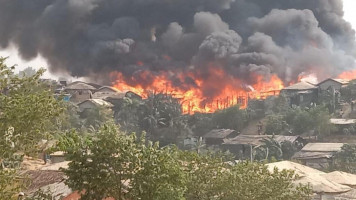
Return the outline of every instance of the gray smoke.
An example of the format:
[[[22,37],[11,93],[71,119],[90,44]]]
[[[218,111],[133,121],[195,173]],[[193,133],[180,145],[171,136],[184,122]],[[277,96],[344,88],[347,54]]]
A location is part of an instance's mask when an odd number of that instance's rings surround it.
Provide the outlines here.
[[[156,74],[166,74],[174,86],[183,88],[198,87],[191,77],[182,80],[176,77],[177,72],[194,74],[195,78],[211,81],[214,75],[209,68],[214,67],[225,71],[231,78],[241,80],[247,84],[254,84],[256,74],[261,74],[267,79],[274,73],[287,83],[296,79],[300,73],[316,72],[320,78],[335,76],[341,72],[355,67],[356,46],[355,33],[350,24],[343,19],[343,9],[342,0],[30,0],[0,0],[0,48],[6,48],[11,42],[19,48],[21,56],[26,59],[31,59],[40,54],[48,60],[51,72],[66,71],[75,76],[96,78],[100,77],[102,82],[108,82],[108,74],[113,71],[120,72],[125,76],[125,81],[133,86],[140,84],[150,85]],[[215,96],[228,81],[220,81],[218,86],[203,82],[200,87],[204,94]],[[150,75],[142,76],[141,74],[148,71]]]

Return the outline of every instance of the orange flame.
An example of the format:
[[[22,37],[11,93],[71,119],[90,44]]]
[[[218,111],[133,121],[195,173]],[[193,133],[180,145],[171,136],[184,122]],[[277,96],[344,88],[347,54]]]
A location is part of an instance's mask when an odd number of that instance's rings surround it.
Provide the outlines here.
[[[239,80],[228,75],[221,69],[211,67],[207,69],[209,76],[202,79],[197,78],[196,74],[187,72],[183,73],[179,72],[174,73],[175,77],[176,78],[183,83],[186,77],[195,80],[196,86],[182,87],[178,87],[173,85],[171,80],[167,78],[169,74],[163,73],[155,76],[147,71],[141,72],[138,76],[134,76],[128,80],[119,72],[112,73],[111,75],[115,82],[113,83],[114,87],[121,91],[131,91],[142,96],[143,98],[147,98],[148,92],[160,92],[172,95],[174,97],[179,99],[181,103],[183,113],[188,114],[192,114],[196,112],[209,113],[213,112],[217,110],[226,108],[233,105],[239,104],[242,109],[246,107],[249,99],[263,99],[272,95],[278,95],[284,86],[282,81],[278,77],[277,75],[273,75],[267,82],[262,75],[256,75],[256,84],[249,86]],[[204,88],[212,88],[220,92],[212,97],[210,95],[204,95]],[[151,81],[139,84],[128,84],[141,82],[137,80],[149,80]]]
[[[341,79],[350,80],[356,79],[356,68],[355,70],[347,71],[340,74],[337,78]]]

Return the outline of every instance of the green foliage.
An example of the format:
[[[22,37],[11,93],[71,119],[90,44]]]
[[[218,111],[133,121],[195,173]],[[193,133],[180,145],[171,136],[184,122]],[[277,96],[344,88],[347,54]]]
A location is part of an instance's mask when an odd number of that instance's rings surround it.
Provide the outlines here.
[[[267,120],[265,129],[265,133],[270,135],[275,134],[277,135],[282,133],[285,129],[287,126],[286,121],[285,123],[283,115],[271,115],[267,117]]]
[[[342,147],[341,151],[336,154],[334,158],[334,166],[335,170],[339,170],[344,171],[350,173],[356,173],[356,145],[354,144],[346,144]]]
[[[68,158],[71,162],[68,169],[64,170],[68,178],[66,183],[75,190],[84,191],[83,198],[88,200],[101,199],[105,197],[113,197],[117,199],[142,199],[146,200],[161,199],[193,200],[202,199],[220,200],[247,199],[263,200],[268,199],[309,199],[310,190],[305,186],[295,186],[292,182],[294,178],[294,173],[286,171],[280,172],[276,171],[270,172],[263,164],[243,162],[235,165],[228,164],[227,157],[216,154],[199,154],[195,152],[183,152],[172,146],[168,146],[160,149],[158,143],[154,144],[142,138],[137,138],[133,135],[122,134],[114,125],[106,124],[95,135],[91,143],[80,142],[78,146],[68,151]]]
[[[289,141],[285,141],[281,143],[281,149],[283,153],[283,155],[282,159],[285,160],[290,160],[295,153],[299,151],[300,151],[303,146],[303,144],[293,144],[293,143]]]
[[[17,170],[9,169],[4,169],[0,167],[0,199],[11,199],[15,196],[14,195],[18,193],[24,185],[24,183],[20,180],[22,180],[18,175],[16,171]]]
[[[323,106],[317,106],[310,109],[309,114],[311,115],[312,121],[312,125],[317,135],[328,135],[337,128],[329,122],[331,117],[327,108]]]
[[[217,111],[217,112],[213,114],[212,122],[215,126],[217,128],[230,129],[240,131],[245,127],[247,126],[248,122],[248,116],[246,110],[244,110],[240,109],[238,105],[236,105],[223,110]]]
[[[96,135],[96,138],[90,143],[84,143],[76,148],[72,148],[68,153],[68,159],[72,161],[69,165],[68,169],[64,171],[68,177],[67,184],[72,188],[79,191],[86,190],[82,198],[89,199],[100,199],[110,196],[119,199],[123,199],[125,190],[129,193],[126,195],[136,199],[170,199],[176,197],[178,200],[182,195],[184,191],[184,175],[177,159],[177,150],[168,148],[159,149],[158,144],[151,144],[145,145],[144,135],[141,139],[137,139],[134,135],[121,135],[115,125],[108,124],[102,127]]]
[[[120,128],[125,131],[132,132],[141,132],[140,121],[140,116],[142,116],[141,111],[143,110],[144,104],[142,100],[127,98],[129,97],[125,97],[121,105],[119,110],[115,115],[115,120],[120,124]]]
[[[298,135],[306,132],[312,129],[313,127],[313,121],[312,117],[308,111],[304,109],[298,108],[294,108],[296,109],[291,110],[286,114],[285,119],[287,123],[288,124],[289,124],[292,129],[292,131],[294,135]]]
[[[282,95],[282,94],[278,96],[274,96],[268,97],[265,101],[265,109],[266,114],[276,114],[280,113],[280,114],[288,112],[291,109],[288,103],[286,98]]]
[[[16,156],[20,156],[27,154],[35,153],[39,148],[39,142],[43,139],[47,139],[51,138],[53,133],[57,130],[56,123],[53,123],[59,115],[63,112],[62,103],[55,98],[51,90],[39,80],[44,71],[40,70],[32,76],[25,76],[21,77],[14,74],[14,67],[8,67],[4,64],[5,58],[0,58],[0,121],[0,163],[2,166],[0,169],[0,199],[10,199],[11,196],[17,193],[22,185],[22,179],[18,178],[16,170],[4,168],[5,163],[13,161]],[[5,167],[16,167],[7,165]]]
[[[348,85],[347,86],[347,87],[340,88],[342,89],[340,91],[342,99],[343,100],[346,102],[350,102],[354,100],[355,100],[356,90],[356,80],[351,80],[353,81],[350,81]]]
[[[101,125],[107,123],[105,122],[113,121],[113,114],[112,110],[108,108],[103,106],[99,106],[91,109],[88,109],[84,110],[81,114],[81,118],[83,118],[83,125],[87,128],[98,129]]]

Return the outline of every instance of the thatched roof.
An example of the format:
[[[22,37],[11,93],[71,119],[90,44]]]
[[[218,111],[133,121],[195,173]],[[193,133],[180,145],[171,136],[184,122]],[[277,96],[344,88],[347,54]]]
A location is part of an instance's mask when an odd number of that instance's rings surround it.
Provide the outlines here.
[[[249,145],[253,145],[258,146],[256,145],[261,145],[263,139],[272,138],[278,142],[281,143],[285,141],[289,141],[293,143],[299,139],[301,139],[301,137],[297,136],[293,136],[275,135],[240,135],[234,138],[224,140],[224,144],[238,144]]]
[[[214,129],[212,130],[206,134],[205,133],[204,138],[208,138],[223,139],[225,138],[231,134],[237,131],[229,129]]]
[[[311,90],[316,89],[318,88],[314,85],[310,83],[304,82],[300,82],[295,84],[294,84],[290,86],[284,88],[281,90]]]
[[[268,170],[273,171],[275,167],[279,170],[294,170],[296,174],[298,174],[299,178],[294,182],[297,184],[305,184],[303,185],[309,184],[312,188],[313,192],[318,193],[334,193],[338,194],[339,193],[343,193],[347,192],[351,190],[351,188],[349,187],[327,179],[323,176],[325,173],[315,169],[296,163],[289,161],[282,161],[280,162],[279,162],[267,164]]]

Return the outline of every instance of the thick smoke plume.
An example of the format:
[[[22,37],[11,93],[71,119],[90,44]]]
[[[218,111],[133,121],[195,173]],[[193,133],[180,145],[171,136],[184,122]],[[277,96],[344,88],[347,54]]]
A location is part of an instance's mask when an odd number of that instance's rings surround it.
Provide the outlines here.
[[[49,62],[51,71],[68,71],[71,75],[97,78],[98,74],[105,78],[112,71],[122,72],[128,84],[150,84],[155,74],[165,73],[176,87],[192,87],[197,86],[193,78],[177,79],[174,72],[189,73],[200,79],[212,80],[215,71],[210,68],[222,70],[231,76],[251,85],[256,81],[253,77],[257,74],[261,74],[267,79],[272,74],[276,74],[285,82],[296,80],[298,75],[303,72],[309,73],[313,72],[322,78],[336,75],[355,66],[355,56],[356,52],[355,33],[350,24],[343,19],[343,6],[341,0],[30,0],[0,0],[0,47],[5,48],[12,43],[18,47],[23,58],[30,59],[40,54]],[[219,92],[219,87],[211,87],[211,84],[201,86],[205,95],[213,95]],[[150,76],[142,76],[143,71],[150,71]]]

